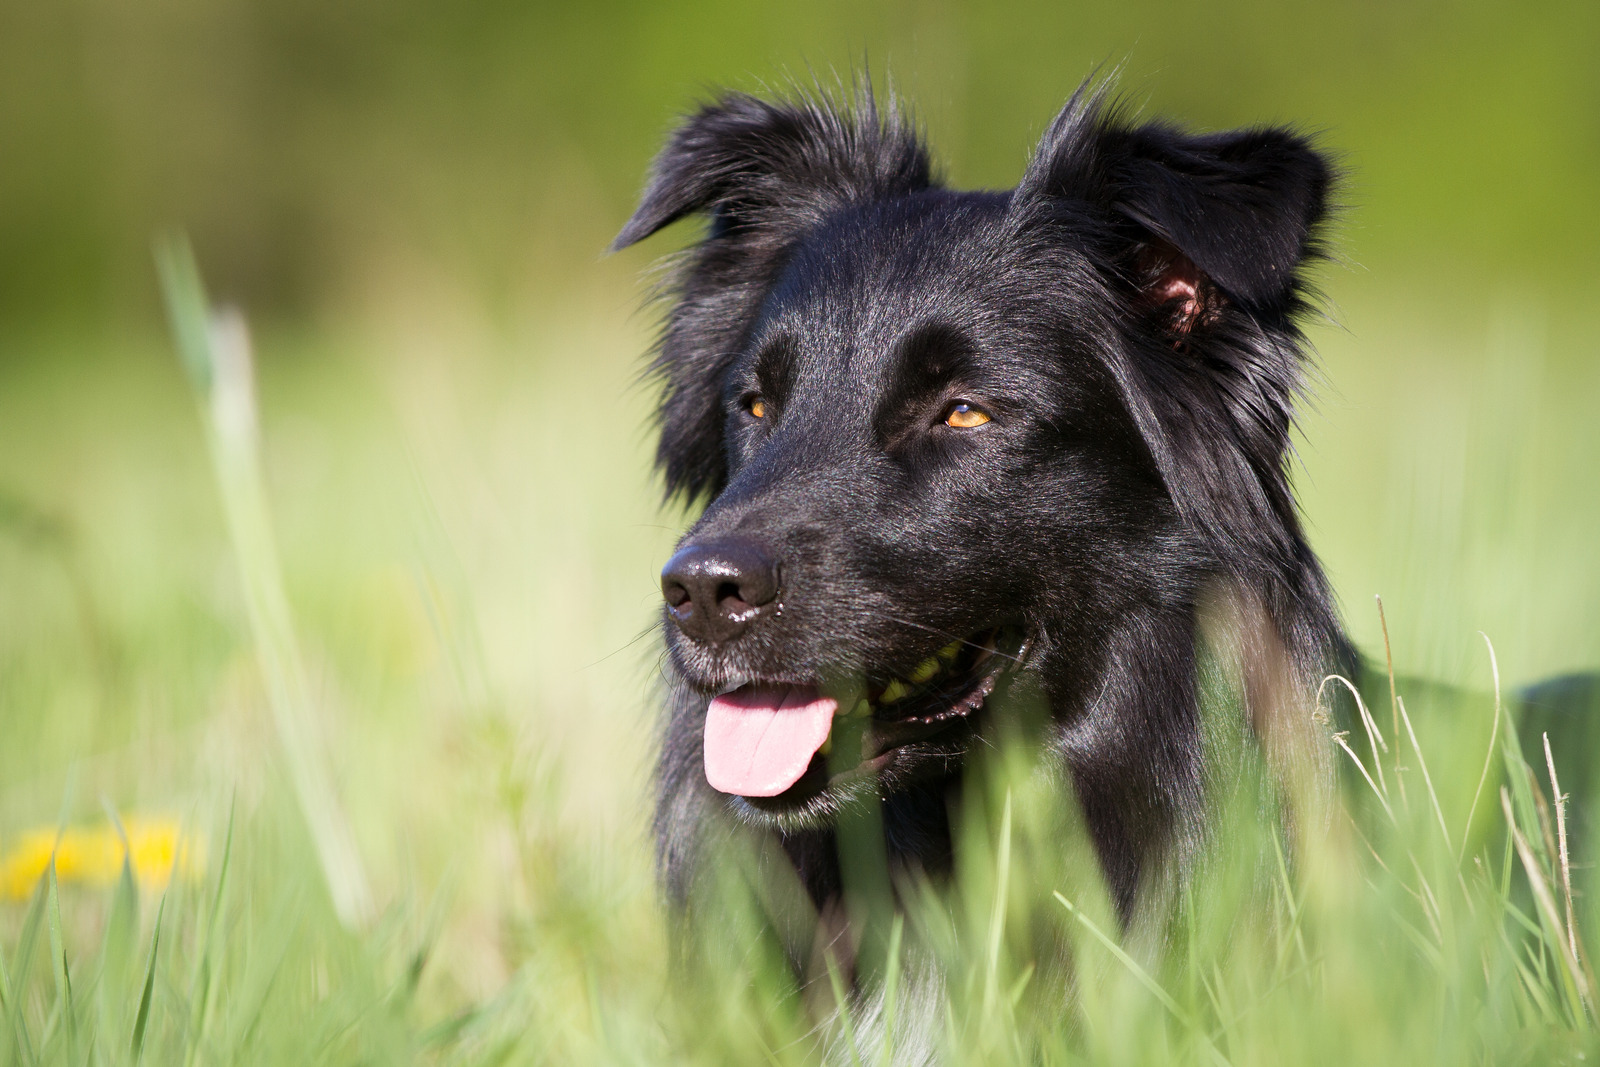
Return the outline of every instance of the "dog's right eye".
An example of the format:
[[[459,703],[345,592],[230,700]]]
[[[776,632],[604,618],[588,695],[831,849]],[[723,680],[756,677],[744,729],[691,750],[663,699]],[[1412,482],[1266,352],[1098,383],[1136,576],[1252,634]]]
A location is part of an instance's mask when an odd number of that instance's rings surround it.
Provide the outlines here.
[[[749,398],[746,403],[746,409],[752,417],[759,419],[765,418],[766,412],[766,407],[764,399],[759,396]]]
[[[949,405],[944,414],[942,421],[948,426],[959,429],[975,428],[991,421],[991,417],[976,406],[962,400]]]

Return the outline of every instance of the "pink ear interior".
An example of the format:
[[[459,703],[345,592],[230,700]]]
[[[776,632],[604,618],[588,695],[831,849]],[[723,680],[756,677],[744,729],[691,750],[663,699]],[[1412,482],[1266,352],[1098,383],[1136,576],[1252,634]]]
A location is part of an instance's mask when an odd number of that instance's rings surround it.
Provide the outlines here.
[[[1169,317],[1168,328],[1177,334],[1186,335],[1220,303],[1220,295],[1194,262],[1171,245],[1162,242],[1145,246],[1138,258],[1139,288],[1149,306],[1161,309]]]

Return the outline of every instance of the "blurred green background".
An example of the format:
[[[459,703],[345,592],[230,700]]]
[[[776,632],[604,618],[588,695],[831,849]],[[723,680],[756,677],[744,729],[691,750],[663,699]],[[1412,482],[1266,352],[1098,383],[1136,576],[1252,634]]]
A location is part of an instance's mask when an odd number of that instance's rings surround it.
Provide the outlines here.
[[[1372,594],[1383,594],[1401,669],[1486,686],[1479,629],[1493,637],[1509,682],[1600,666],[1600,340],[1600,4],[1575,2],[1123,3],[422,3],[415,0],[0,0],[0,835],[111,802],[211,812],[269,794],[271,730],[199,422],[164,328],[149,250],[154,233],[187,230],[215,297],[244,309],[256,334],[267,482],[288,585],[352,817],[382,887],[463,867],[468,903],[527,891],[505,873],[504,826],[480,816],[496,804],[606,827],[623,845],[614,887],[648,886],[642,816],[657,644],[650,634],[658,568],[685,517],[662,509],[648,468],[650,389],[636,384],[654,313],[639,311],[650,260],[688,237],[688,229],[615,257],[603,257],[673,119],[719,85],[758,90],[868,66],[910,98],[953,185],[1012,185],[1040,131],[1083,77],[1121,65],[1120,90],[1143,110],[1206,128],[1285,120],[1318,132],[1348,171],[1336,261],[1321,273],[1331,319],[1311,327],[1324,374],[1303,423],[1298,484],[1309,523],[1361,647],[1382,654]],[[451,975],[475,992],[494,990],[515,956],[487,904],[460,912]]]

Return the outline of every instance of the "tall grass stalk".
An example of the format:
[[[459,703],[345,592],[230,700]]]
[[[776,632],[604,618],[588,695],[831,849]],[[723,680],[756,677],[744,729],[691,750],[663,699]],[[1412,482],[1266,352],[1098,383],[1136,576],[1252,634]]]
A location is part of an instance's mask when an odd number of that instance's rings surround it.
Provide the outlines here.
[[[242,316],[236,310],[211,310],[191,248],[182,238],[169,237],[157,243],[156,258],[171,328],[184,368],[198,399],[213,467],[237,563],[256,649],[285,763],[320,862],[335,910],[347,927],[360,927],[373,919],[374,907],[368,879],[336,786],[329,756],[316,726],[315,709],[285,590],[262,477],[253,363],[248,332]]]

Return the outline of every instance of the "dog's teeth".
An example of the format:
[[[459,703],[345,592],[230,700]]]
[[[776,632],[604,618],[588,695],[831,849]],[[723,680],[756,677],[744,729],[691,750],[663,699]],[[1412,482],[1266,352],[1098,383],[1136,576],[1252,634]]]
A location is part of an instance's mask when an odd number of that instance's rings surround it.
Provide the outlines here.
[[[903,681],[897,678],[890,681],[879,698],[881,704],[888,704],[896,702],[908,695],[910,687]]]
[[[867,697],[862,697],[852,706],[845,710],[841,710],[836,713],[836,718],[865,718],[871,714],[871,704]]]
[[[817,751],[817,752],[824,757],[830,756],[833,742],[831,730]]]
[[[942,668],[943,664],[938,655],[930,657],[918,666],[909,676],[909,681],[913,684],[919,685],[934,677]]]
[[[938,657],[946,661],[953,661],[960,653],[963,642],[959,640],[952,642],[937,653]]]

